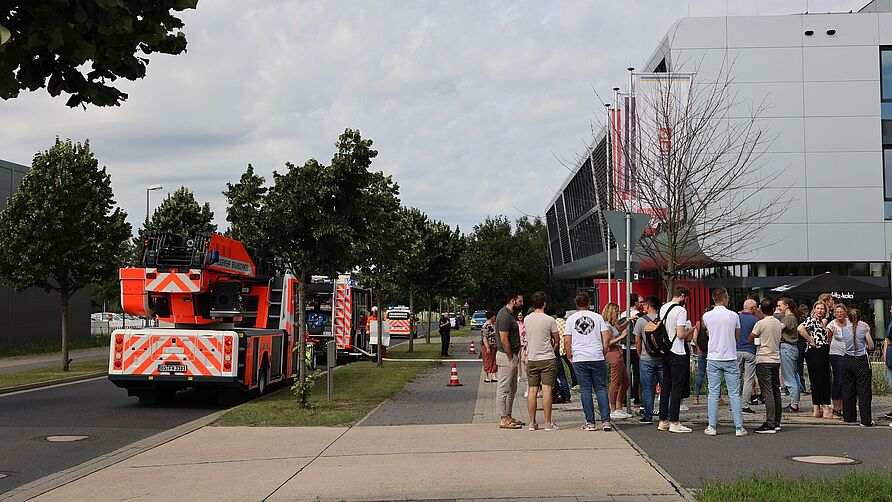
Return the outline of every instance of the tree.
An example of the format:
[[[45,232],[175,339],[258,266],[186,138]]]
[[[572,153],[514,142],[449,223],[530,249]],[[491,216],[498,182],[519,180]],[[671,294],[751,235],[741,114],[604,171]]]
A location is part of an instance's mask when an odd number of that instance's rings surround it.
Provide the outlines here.
[[[400,218],[403,223],[400,235],[401,249],[404,254],[401,258],[404,271],[399,280],[404,289],[408,291],[408,299],[410,312],[414,320],[415,312],[415,303],[416,293],[424,288],[430,266],[430,257],[426,249],[426,236],[431,223],[426,214],[416,208],[400,208]],[[408,351],[413,353],[415,332],[418,324],[413,324],[411,328],[408,346]]]
[[[212,223],[214,215],[210,208],[209,203],[199,204],[190,190],[183,185],[172,194],[169,194],[155,210],[144,230],[151,230],[168,232],[180,235],[192,235],[200,233],[211,233],[217,230],[216,224]]]
[[[121,78],[133,81],[145,77],[150,54],[157,53],[176,55],[185,51],[187,43],[183,29],[184,23],[172,13],[196,8],[198,0],[116,0],[71,2],[64,0],[19,0],[6,3],[8,8],[0,12],[0,38],[4,30],[9,32],[9,40],[0,46],[0,97],[8,99],[17,97],[22,89],[31,91],[45,87],[52,97],[64,92],[71,95],[67,102],[70,107],[89,104],[100,106],[117,106],[129,96],[108,83]]]
[[[227,211],[227,220],[231,224],[226,234],[231,238],[239,240],[262,256],[266,256],[269,236],[263,229],[261,223],[261,213],[268,190],[265,186],[265,178],[254,173],[254,167],[249,163],[247,168],[236,184],[227,183],[227,190],[223,192],[228,202]]]
[[[698,82],[692,85],[688,81],[669,78],[658,80],[650,90],[636,93],[637,139],[621,144],[622,160],[634,174],[614,184],[613,208],[623,211],[651,213],[651,228],[639,241],[637,252],[658,273],[668,292],[686,270],[722,261],[733,256],[740,258],[766,244],[753,237],[776,215],[783,213],[788,203],[781,199],[781,192],[771,190],[782,170],[774,166],[769,170],[761,169],[760,160],[765,149],[773,140],[759,129],[764,103],[745,111],[734,93],[729,65],[712,81]]]
[[[273,172],[273,182],[261,211],[263,229],[270,238],[268,251],[281,260],[282,265],[300,277],[298,335],[301,354],[306,353],[305,316],[306,286],[312,273],[332,274],[352,268],[356,264],[357,250],[368,241],[369,230],[375,210],[371,210],[366,196],[373,195],[380,180],[369,168],[377,152],[371,148],[372,140],[363,140],[359,131],[348,129],[338,138],[336,153],[328,167],[312,158],[300,166],[286,162],[286,173]],[[299,372],[301,384],[306,381],[305,357],[299,357]]]
[[[115,258],[115,268],[112,274],[104,278],[94,281],[91,285],[91,303],[93,312],[104,311],[109,311],[118,312],[122,311],[121,298],[121,285],[118,270],[120,268],[134,265],[133,259],[137,254],[136,244],[131,240],[127,240],[121,250],[121,254]]]
[[[0,277],[8,285],[19,291],[37,286],[48,292],[54,291],[60,295],[62,327],[61,332],[62,370],[69,371],[69,300],[72,294],[91,283],[113,275],[131,232],[125,213],[116,207],[110,179],[104,167],[100,168],[90,149],[89,140],[81,144],[57,140],[50,149],[35,155],[31,168],[24,178],[18,191],[12,196],[6,209],[0,213]]]

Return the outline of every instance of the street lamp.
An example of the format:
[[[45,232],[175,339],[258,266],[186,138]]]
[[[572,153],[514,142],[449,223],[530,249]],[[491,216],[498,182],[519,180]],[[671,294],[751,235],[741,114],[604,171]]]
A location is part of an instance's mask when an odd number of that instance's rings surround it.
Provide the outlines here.
[[[152,185],[146,186],[146,213],[145,226],[148,227],[149,217],[149,195],[151,191],[159,190],[163,188],[161,185]]]

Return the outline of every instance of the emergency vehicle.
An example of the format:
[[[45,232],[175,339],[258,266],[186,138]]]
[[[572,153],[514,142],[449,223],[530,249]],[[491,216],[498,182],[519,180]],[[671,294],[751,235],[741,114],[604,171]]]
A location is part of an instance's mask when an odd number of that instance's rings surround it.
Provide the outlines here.
[[[371,308],[371,291],[360,286],[350,274],[340,274],[335,277],[321,276],[312,276],[306,290],[306,311],[308,340],[313,350],[313,360],[325,360],[327,342],[335,340],[338,353],[336,358],[340,361],[346,361],[350,359],[373,355],[375,348],[371,346],[366,324]]]
[[[389,334],[394,337],[409,337],[411,333],[411,313],[408,307],[402,306],[398,306],[389,308],[386,313],[385,319],[389,327]]]

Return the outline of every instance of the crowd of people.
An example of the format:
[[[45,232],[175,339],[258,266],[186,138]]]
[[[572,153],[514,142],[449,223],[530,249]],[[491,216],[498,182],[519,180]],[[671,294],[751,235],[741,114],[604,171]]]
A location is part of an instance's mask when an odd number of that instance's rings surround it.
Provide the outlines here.
[[[612,431],[614,421],[634,418],[625,411],[627,391],[631,386],[634,406],[642,413],[637,422],[652,425],[656,414],[658,430],[678,433],[693,431],[681,422],[681,412],[688,409],[682,402],[688,398],[699,405],[704,379],[707,383],[707,435],[718,435],[719,406],[729,405],[736,437],[747,436],[742,415],[755,413],[750,406],[765,404],[765,420],[753,432],[770,435],[780,431],[783,413],[798,414],[807,369],[813,408],[811,416],[872,427],[876,425],[871,416],[872,371],[867,355],[874,350],[873,336],[859,309],[846,306],[827,293],[809,307],[785,298],[746,299],[740,311],[731,310],[728,291],[721,287],[712,291],[712,306],[692,325],[685,304],[692,294],[686,286],[677,285],[667,303],[653,296],[642,298],[633,293],[628,319],[617,303],[608,303],[599,313],[593,310],[587,293],[581,292],[575,298],[576,311],[567,317],[563,309],[547,316],[547,296],[542,292],[534,292],[528,315],[524,315],[524,296],[515,292],[507,295],[505,306],[497,312],[487,312],[487,319],[481,330],[485,381],[497,383],[496,396],[500,428],[537,430],[537,403],[542,400],[544,431],[559,430],[552,417],[553,403],[571,400],[570,388],[578,389],[585,418],[584,431]],[[524,374],[528,383],[527,402],[529,425],[513,416],[513,406],[518,384]],[[892,322],[886,330],[883,351],[886,374],[892,388]],[[654,347],[653,331],[665,329],[666,347]],[[691,354],[696,356],[696,374],[693,394],[691,388]],[[627,371],[626,354],[631,354],[631,372]],[[789,403],[783,408],[784,394],[789,395]],[[600,416],[595,417],[595,399]],[[723,382],[728,396],[722,396]]]

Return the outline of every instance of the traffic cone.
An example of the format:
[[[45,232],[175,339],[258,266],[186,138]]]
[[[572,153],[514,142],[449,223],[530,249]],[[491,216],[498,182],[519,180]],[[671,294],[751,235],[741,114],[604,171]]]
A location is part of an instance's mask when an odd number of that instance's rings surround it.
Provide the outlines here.
[[[451,373],[450,380],[447,386],[462,386],[459,380],[458,376],[457,367],[455,362],[453,362],[452,367]]]
[[[473,341],[471,341],[470,345],[469,354],[476,354],[475,346]]]

